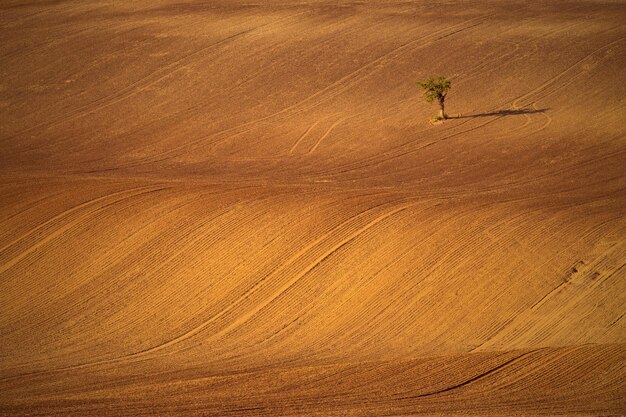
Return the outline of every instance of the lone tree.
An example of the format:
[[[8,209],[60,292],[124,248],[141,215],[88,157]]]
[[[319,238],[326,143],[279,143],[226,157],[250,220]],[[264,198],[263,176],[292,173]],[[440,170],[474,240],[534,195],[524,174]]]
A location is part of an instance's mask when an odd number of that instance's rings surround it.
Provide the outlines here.
[[[444,76],[437,77],[431,77],[424,81],[418,81],[417,84],[420,88],[425,89],[424,96],[427,102],[431,103],[436,99],[439,105],[440,109],[439,115],[435,117],[436,120],[447,119],[447,115],[444,110],[444,102],[447,94],[451,87],[451,81]]]

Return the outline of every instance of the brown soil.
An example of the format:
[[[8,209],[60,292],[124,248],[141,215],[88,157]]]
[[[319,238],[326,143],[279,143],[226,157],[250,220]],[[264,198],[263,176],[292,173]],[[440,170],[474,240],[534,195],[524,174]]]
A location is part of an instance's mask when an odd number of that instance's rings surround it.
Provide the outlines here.
[[[445,1],[297,2],[225,0],[215,1],[4,1],[0,12],[0,414],[69,416],[212,415],[219,416],[338,415],[626,415],[626,73],[626,5],[616,1]],[[423,101],[414,81],[443,73],[454,81],[445,106],[451,118],[436,126],[428,122],[437,109]]]

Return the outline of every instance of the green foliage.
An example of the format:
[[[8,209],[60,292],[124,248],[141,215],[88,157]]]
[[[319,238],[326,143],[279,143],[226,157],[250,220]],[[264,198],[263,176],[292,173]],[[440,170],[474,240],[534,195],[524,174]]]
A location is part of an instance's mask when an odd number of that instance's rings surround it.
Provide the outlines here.
[[[444,76],[440,76],[438,77],[431,77],[424,81],[418,81],[417,84],[419,87],[425,90],[424,95],[427,102],[433,102],[436,98],[441,103],[447,94],[451,87],[451,81]]]

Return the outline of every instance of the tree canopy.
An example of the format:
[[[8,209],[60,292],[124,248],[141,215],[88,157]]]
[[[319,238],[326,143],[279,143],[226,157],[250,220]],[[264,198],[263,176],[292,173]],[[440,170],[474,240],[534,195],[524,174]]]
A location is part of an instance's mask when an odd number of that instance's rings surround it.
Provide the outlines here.
[[[451,81],[444,76],[437,77],[431,77],[424,81],[418,81],[417,84],[420,87],[425,90],[424,95],[427,102],[432,102],[436,99],[439,100],[446,96],[451,87]]]

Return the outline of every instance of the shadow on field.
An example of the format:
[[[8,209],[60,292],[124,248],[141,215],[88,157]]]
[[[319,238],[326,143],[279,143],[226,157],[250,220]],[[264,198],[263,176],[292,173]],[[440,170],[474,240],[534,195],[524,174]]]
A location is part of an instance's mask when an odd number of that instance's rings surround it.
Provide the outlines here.
[[[517,115],[528,114],[543,113],[551,109],[547,108],[542,109],[510,109],[494,111],[494,112],[474,114],[452,116],[448,116],[449,119],[456,119],[473,118],[495,116],[500,116]]]

